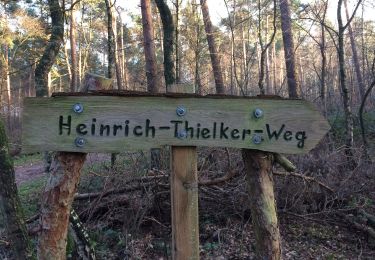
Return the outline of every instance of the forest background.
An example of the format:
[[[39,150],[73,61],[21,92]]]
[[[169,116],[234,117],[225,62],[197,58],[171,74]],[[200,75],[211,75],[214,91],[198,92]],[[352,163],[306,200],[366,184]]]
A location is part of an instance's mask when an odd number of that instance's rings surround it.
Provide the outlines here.
[[[329,121],[332,128],[320,145],[307,155],[288,157],[298,167],[295,173],[287,173],[275,167],[276,192],[279,212],[287,221],[317,223],[333,227],[332,233],[325,233],[314,226],[312,233],[325,240],[335,233],[336,225],[345,230],[359,230],[357,241],[345,251],[337,245],[330,245],[327,253],[320,247],[310,254],[337,254],[341,251],[348,255],[371,254],[375,237],[373,215],[375,211],[374,168],[372,161],[375,151],[375,126],[374,95],[371,91],[375,84],[375,3],[369,0],[355,1],[337,0],[296,1],[248,0],[198,1],[193,0],[151,1],[101,1],[97,0],[65,1],[2,1],[0,5],[0,73],[1,113],[10,142],[11,154],[23,160],[28,157],[20,157],[22,103],[23,97],[48,96],[55,92],[80,91],[87,72],[113,79],[113,89],[141,91],[164,92],[173,84],[183,84],[193,87],[196,93],[203,95],[217,93],[248,96],[263,94],[302,98],[311,101]],[[169,256],[167,239],[168,229],[168,195],[161,187],[166,180],[161,177],[160,182],[147,188],[139,182],[131,198],[115,193],[90,202],[90,206],[85,208],[77,201],[74,206],[96,242],[106,246],[98,246],[100,255],[139,254],[143,250],[154,256]],[[249,223],[249,207],[240,207],[250,200],[245,191],[243,165],[239,151],[224,149],[201,149],[198,167],[200,172],[202,195],[200,199],[203,215],[203,256],[236,255],[240,258],[252,254],[251,246],[235,250],[230,239],[240,236],[243,243],[252,237],[241,229]],[[115,190],[133,177],[148,176],[151,163],[148,156],[141,152],[120,154],[113,165],[108,166],[106,156],[100,154],[87,169],[80,187],[80,193]],[[299,225],[294,231],[284,231],[288,240],[284,256],[301,258],[306,252],[293,249],[292,233],[305,234]],[[292,34],[286,39],[282,13],[279,6],[280,1],[288,4]],[[35,208],[26,213],[30,220],[37,214],[38,198],[43,186],[43,179],[38,179],[37,189],[31,191]],[[158,165],[160,176],[169,173],[165,162]],[[150,9],[148,30],[145,19],[147,3]],[[143,233],[148,241],[127,236]],[[57,5],[61,9],[53,17],[50,13]],[[43,155],[31,155],[32,160],[40,161]],[[48,48],[52,49],[53,55],[43,56]],[[292,69],[288,71],[286,60],[293,63]],[[56,48],[52,41],[60,43],[62,48]],[[229,232],[225,237],[216,231]],[[206,217],[216,211],[217,217]],[[103,232],[95,233],[98,226]],[[121,252],[124,242],[127,249]],[[207,25],[208,20],[214,24]]]

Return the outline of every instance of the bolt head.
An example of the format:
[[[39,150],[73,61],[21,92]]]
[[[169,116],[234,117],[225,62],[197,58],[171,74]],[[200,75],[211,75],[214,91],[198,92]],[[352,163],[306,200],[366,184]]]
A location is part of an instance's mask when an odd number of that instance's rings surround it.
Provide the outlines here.
[[[255,134],[252,139],[253,143],[256,144],[260,144],[263,140],[262,136],[258,134]]]
[[[179,116],[184,116],[186,113],[186,108],[183,106],[178,106],[176,109],[176,114]]]
[[[82,137],[77,137],[74,142],[77,147],[82,147],[84,146],[86,142],[85,139],[81,138]]]
[[[178,132],[177,136],[179,139],[183,139],[187,138],[187,132],[184,130],[182,130]]]
[[[73,105],[73,111],[76,113],[82,113],[83,111],[83,105],[79,103],[77,103]]]
[[[253,113],[255,118],[261,118],[262,117],[264,112],[263,111],[262,109],[258,108],[256,108]]]

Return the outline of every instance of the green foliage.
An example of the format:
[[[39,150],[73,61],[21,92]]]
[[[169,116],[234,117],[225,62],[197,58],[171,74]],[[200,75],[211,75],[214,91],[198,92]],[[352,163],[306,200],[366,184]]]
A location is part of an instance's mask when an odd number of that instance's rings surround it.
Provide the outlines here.
[[[20,185],[19,188],[19,195],[26,219],[29,218],[38,213],[39,204],[38,206],[38,204],[41,196],[39,195],[42,193],[46,179],[46,177],[39,177],[41,178],[34,179],[25,183]]]
[[[345,117],[343,113],[337,113],[336,115],[332,115],[328,117],[328,120],[331,126],[331,131],[336,141],[340,143],[344,142],[345,136]],[[372,111],[364,113],[364,122],[365,126],[366,134],[368,138],[373,139],[375,138],[375,111]],[[361,131],[360,126],[359,119],[356,115],[354,118],[354,132],[353,130],[355,140],[361,140]]]
[[[14,158],[14,165],[17,166],[29,165],[37,162],[41,161],[43,156],[42,155],[41,153],[34,153],[36,154],[26,155],[21,155]]]

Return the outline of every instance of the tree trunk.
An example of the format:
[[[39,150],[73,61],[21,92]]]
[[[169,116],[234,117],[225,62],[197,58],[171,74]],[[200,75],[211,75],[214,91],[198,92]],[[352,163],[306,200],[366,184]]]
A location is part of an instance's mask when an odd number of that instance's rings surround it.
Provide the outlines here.
[[[78,70],[77,62],[76,41],[76,33],[75,10],[75,6],[73,6],[72,9],[71,13],[70,26],[70,47],[71,53],[71,76],[70,87],[70,91],[73,92],[77,91],[78,87],[78,74],[77,76]],[[72,6],[74,4],[74,0],[72,0],[71,2]]]
[[[60,49],[62,42],[63,44],[64,30],[64,14],[63,10],[60,6],[58,0],[48,0],[52,25],[51,35],[47,46],[44,52],[42,57],[39,61],[36,67],[35,72],[35,80],[36,96],[41,97],[48,95],[48,74],[51,68],[55,61]]]
[[[320,49],[321,57],[321,68],[320,79],[321,83],[320,90],[320,96],[324,111],[325,115],[326,113],[326,84],[327,59],[326,56],[326,43],[325,24],[325,20],[327,12],[328,2],[324,3],[324,11],[322,19],[320,24],[321,30],[321,41],[319,45]]]
[[[21,205],[18,195],[17,187],[15,181],[15,176],[13,164],[11,157],[9,153],[8,142],[3,122],[0,119],[0,199],[5,222],[5,226],[8,238],[11,244],[9,244],[15,259],[32,259],[32,251],[29,239],[27,233],[27,231],[23,216]]]
[[[180,0],[176,0],[175,6],[176,10],[176,14],[175,35],[175,60],[176,64],[175,73],[175,80],[177,84],[180,83],[180,64],[179,45],[179,6]]]
[[[110,0],[105,0],[107,16],[107,35],[108,33],[107,40],[108,61],[107,78],[113,79],[112,78],[114,77],[115,73],[115,53],[113,25],[112,10],[111,11],[112,5],[112,1]]]
[[[252,150],[243,149],[242,152],[243,159],[245,164],[248,190],[251,197],[250,202],[250,207],[252,216],[252,220],[255,232],[256,248],[256,253],[257,259],[265,259],[274,260],[281,259],[281,252],[280,237],[277,216],[276,212],[274,192],[273,187],[272,168],[273,154]]]
[[[279,0],[279,4],[281,16],[281,26],[284,46],[285,60],[287,75],[288,88],[289,98],[296,98],[300,96],[301,90],[296,70],[295,57],[295,50],[294,46],[292,29],[291,22],[291,16],[289,4],[288,0]]]
[[[360,100],[363,100],[365,92],[365,88],[361,72],[359,59],[358,56],[355,40],[354,34],[352,28],[350,24],[348,24],[348,29],[350,40],[353,58],[354,67],[356,75],[357,82],[360,94]],[[347,0],[344,1],[347,21],[348,20],[350,19],[347,4]]]
[[[66,259],[66,247],[69,218],[71,207],[78,185],[82,168],[86,157],[85,153],[59,152],[55,154],[52,164],[51,170],[42,198],[40,215],[41,223],[41,228],[38,245],[38,259],[43,260],[48,260],[52,259],[61,260]],[[96,90],[107,89],[111,88],[112,84],[112,80],[91,74],[87,74],[84,82],[81,87],[81,92]]]
[[[142,21],[143,29],[143,33],[144,49],[146,65],[147,89],[149,92],[154,93],[161,92],[158,86],[157,71],[157,66],[156,59],[154,42],[153,33],[153,24],[152,20],[150,0],[141,0]]]
[[[171,85],[175,83],[174,64],[173,60],[174,28],[173,18],[170,10],[168,6],[164,0],[155,0],[157,7],[159,11],[163,27],[163,38],[164,60],[164,72],[165,82],[167,86]]]
[[[208,6],[206,0],[200,0],[202,12],[205,28],[208,45],[210,54],[211,62],[213,70],[214,77],[216,89],[216,93],[219,94],[224,94],[226,93],[224,84],[223,79],[222,72],[219,55],[218,55],[214,36],[213,34],[214,32],[210,17]]]
[[[345,58],[344,53],[345,52],[344,39],[345,26],[343,25],[341,13],[342,6],[343,0],[338,0],[337,15],[339,29],[338,32],[338,52],[340,83],[342,94],[343,102],[345,117],[345,122],[346,138],[345,142],[346,148],[346,153],[348,157],[352,158],[352,152],[351,150],[353,146],[353,121],[352,110],[350,102],[350,95],[349,90],[346,83]]]

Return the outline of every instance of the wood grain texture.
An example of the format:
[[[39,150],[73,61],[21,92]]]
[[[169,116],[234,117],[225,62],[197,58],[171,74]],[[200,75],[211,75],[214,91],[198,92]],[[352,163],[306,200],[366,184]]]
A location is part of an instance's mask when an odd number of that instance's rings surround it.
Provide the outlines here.
[[[197,157],[196,147],[181,147],[171,146],[171,184],[172,238],[172,259],[199,259],[199,236],[198,197]]]
[[[246,148],[280,153],[299,154],[306,153],[314,147],[329,129],[329,124],[309,102],[301,100],[296,100],[219,98],[215,97],[198,98],[194,97],[117,96],[60,96],[52,98],[26,98],[24,102],[23,123],[23,152],[32,152],[49,150],[54,151],[91,152],[120,152],[125,149],[146,149],[159,147],[164,145],[185,146],[204,146]],[[95,117],[97,127],[108,124],[111,128],[109,136],[99,136],[98,131],[93,135],[89,134],[82,136],[87,143],[82,147],[76,147],[74,143],[75,138],[79,136],[75,128],[80,124],[85,124],[88,131]],[[178,126],[178,131],[184,130],[186,120],[189,127],[194,127],[194,136],[182,139],[177,138],[174,131],[175,125],[172,120],[183,121]],[[135,126],[139,125],[145,130],[146,119],[150,119],[150,125],[156,128],[155,136],[147,136],[144,130],[141,136],[134,136],[133,131]],[[67,135],[65,131],[59,136],[59,116],[63,116],[64,122],[71,116],[71,134]],[[114,137],[112,133],[114,124],[122,124],[124,130],[126,120],[129,120],[130,134],[126,138],[123,131]],[[263,139],[262,144],[254,144],[252,140],[255,130],[261,130]],[[72,106],[76,103],[83,104],[84,110],[81,114],[77,114],[72,111]],[[207,128],[209,132],[209,138],[202,138],[202,131],[197,138],[197,128]],[[185,116],[179,117],[176,113],[176,109],[179,105],[183,105],[187,111]],[[253,114],[254,108],[261,108],[264,112],[264,116],[258,119],[254,118]],[[281,130],[279,138],[271,137],[267,132],[267,124],[271,133]],[[301,142],[296,136],[299,132],[300,140],[303,132],[306,138],[303,143],[303,147],[298,147]],[[225,135],[220,135],[220,128],[222,122],[223,127]],[[158,130],[163,126],[169,126],[170,130]],[[243,139],[243,130],[251,130],[250,135],[246,132]],[[214,123],[216,123],[216,135],[214,136]],[[238,133],[233,129],[238,129]]]
[[[175,146],[171,146],[171,178],[170,182],[171,186],[172,242],[172,259],[176,260],[183,259],[199,259],[199,223],[198,200],[198,188],[197,165],[197,152],[195,146],[185,146],[181,147]],[[194,93],[195,91],[194,87],[190,85],[178,84],[170,85],[169,91],[173,93]]]

